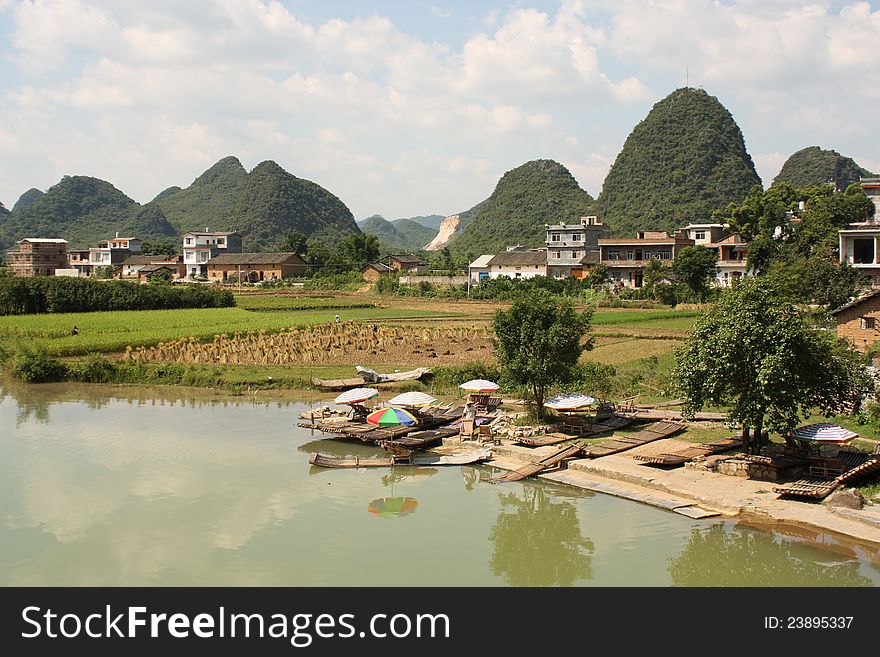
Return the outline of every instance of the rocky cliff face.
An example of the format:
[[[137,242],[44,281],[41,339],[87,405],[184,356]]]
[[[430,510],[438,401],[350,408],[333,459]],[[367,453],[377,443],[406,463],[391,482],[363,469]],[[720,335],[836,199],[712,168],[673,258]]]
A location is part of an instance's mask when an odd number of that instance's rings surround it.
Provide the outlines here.
[[[437,236],[429,243],[424,247],[426,251],[437,251],[447,246],[450,241],[459,229],[461,221],[460,216],[456,214],[447,217],[441,222]]]

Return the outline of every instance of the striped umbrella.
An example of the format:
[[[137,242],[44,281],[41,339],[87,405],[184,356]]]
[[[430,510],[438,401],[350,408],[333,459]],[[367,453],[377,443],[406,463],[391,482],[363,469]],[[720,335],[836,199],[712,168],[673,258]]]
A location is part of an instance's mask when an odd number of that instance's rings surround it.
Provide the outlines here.
[[[422,392],[413,391],[400,394],[387,401],[391,406],[409,406],[414,407],[427,405],[438,401],[432,396]]]
[[[476,380],[471,380],[464,383],[459,386],[462,389],[469,392],[485,392],[489,393],[497,391],[500,386],[494,382],[482,379],[474,379]]]
[[[792,433],[792,437],[800,440],[816,442],[839,443],[844,443],[856,438],[858,434],[836,424],[822,422],[808,425],[795,429]]]
[[[573,411],[588,406],[593,405],[596,401],[593,397],[577,393],[568,393],[566,394],[558,395],[550,398],[545,401],[544,406],[551,409],[559,411]]]
[[[404,409],[391,407],[379,409],[369,414],[366,419],[366,422],[379,426],[413,426],[419,423],[417,419],[410,413]]]
[[[339,404],[359,404],[370,399],[377,397],[379,393],[377,389],[373,388],[355,388],[342,393],[335,398],[334,403]]]

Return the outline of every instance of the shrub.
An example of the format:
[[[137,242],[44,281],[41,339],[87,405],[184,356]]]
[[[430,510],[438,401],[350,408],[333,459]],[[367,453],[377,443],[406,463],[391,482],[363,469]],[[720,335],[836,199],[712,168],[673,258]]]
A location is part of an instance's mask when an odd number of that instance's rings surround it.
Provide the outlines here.
[[[62,362],[48,354],[44,348],[40,347],[33,349],[22,347],[13,359],[11,369],[13,376],[27,383],[42,383],[64,381],[67,375],[67,368]]]

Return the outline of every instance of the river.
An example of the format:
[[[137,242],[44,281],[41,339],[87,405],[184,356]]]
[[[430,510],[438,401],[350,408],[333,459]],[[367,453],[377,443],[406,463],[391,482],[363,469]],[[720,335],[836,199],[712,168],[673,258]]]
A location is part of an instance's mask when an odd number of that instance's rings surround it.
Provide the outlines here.
[[[876,586],[880,581],[877,551],[810,532],[752,527],[730,520],[695,520],[634,502],[535,480],[494,486],[483,481],[489,469],[469,467],[324,470],[308,465],[309,451],[371,455],[377,448],[325,440],[295,426],[300,412],[318,400],[283,398],[225,397],[188,389],[57,384],[30,386],[0,380],[0,583],[7,586],[57,585],[446,586],[714,586],[769,585]]]

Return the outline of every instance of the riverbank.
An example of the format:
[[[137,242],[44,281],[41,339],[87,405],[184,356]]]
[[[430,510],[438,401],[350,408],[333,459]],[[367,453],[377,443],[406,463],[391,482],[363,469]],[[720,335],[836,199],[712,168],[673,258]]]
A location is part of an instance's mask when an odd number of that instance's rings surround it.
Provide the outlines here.
[[[652,467],[635,460],[634,455],[659,448],[663,440],[624,453],[595,459],[578,459],[571,461],[566,469],[541,474],[538,478],[647,504],[694,518],[721,516],[734,518],[780,531],[780,527],[798,528],[801,535],[817,543],[836,542],[846,544],[853,541],[869,547],[875,561],[880,561],[880,504],[870,503],[860,510],[831,507],[827,505],[779,498],[772,490],[775,483],[688,469],[681,467],[668,470]],[[495,458],[485,465],[505,470],[514,470],[551,453],[555,447],[529,448],[509,444],[493,447]],[[453,449],[458,445],[457,439],[447,440],[447,447]],[[677,439],[665,439],[670,442],[682,442]]]

